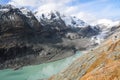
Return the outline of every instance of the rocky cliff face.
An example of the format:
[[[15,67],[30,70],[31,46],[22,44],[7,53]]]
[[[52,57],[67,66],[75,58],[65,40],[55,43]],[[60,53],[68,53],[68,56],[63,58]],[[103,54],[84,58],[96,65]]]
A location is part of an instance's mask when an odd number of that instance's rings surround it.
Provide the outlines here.
[[[92,50],[82,56],[73,62],[68,68],[61,72],[56,75],[52,76],[49,80],[119,80],[120,78],[120,68],[119,70],[120,64],[119,65],[120,61],[120,33],[118,32],[116,33],[110,37],[100,46],[99,47]]]
[[[0,61],[1,65],[0,63],[0,68],[4,68],[9,67],[8,65],[15,63],[11,61],[17,58],[25,56],[29,54],[33,54],[34,53],[34,49],[33,51],[32,46],[31,44],[35,42],[35,38],[38,30],[40,33],[41,28],[40,24],[37,20],[32,14],[31,17],[28,17],[22,13],[19,9],[14,7],[10,5],[5,5],[7,6],[0,6]],[[33,39],[34,37],[34,41]]]

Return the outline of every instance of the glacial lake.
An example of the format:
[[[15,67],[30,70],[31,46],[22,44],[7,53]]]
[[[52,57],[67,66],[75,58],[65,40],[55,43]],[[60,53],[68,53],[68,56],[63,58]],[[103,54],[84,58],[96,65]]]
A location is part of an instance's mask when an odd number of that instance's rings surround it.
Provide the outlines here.
[[[0,80],[38,80],[48,78],[53,75],[61,71],[62,70],[63,70],[69,66],[72,62],[82,55],[83,54],[79,51],[77,51],[76,54],[70,57],[60,60],[48,63],[45,63],[37,65],[22,67],[22,68],[18,70],[8,69],[0,70]]]

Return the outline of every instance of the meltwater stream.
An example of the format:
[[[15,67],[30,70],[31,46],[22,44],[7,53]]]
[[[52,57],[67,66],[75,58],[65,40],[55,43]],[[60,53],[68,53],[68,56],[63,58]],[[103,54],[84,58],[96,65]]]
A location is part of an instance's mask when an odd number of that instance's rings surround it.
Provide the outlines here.
[[[38,80],[48,78],[53,75],[59,72],[67,67],[76,59],[81,55],[83,54],[79,51],[77,51],[76,54],[70,57],[60,60],[48,63],[46,63],[38,65],[24,67],[20,69],[15,71],[16,70],[10,69],[0,70],[0,80]]]

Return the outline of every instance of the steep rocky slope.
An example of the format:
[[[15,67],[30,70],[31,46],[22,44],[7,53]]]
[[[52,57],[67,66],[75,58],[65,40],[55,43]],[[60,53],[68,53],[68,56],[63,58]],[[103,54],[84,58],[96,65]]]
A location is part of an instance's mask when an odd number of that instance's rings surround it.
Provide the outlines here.
[[[20,64],[17,60],[19,60],[19,58],[20,56],[22,61],[23,60],[25,59],[21,58],[29,54],[34,54],[35,52],[32,48],[32,44],[37,43],[35,39],[36,39],[37,30],[38,31],[42,30],[41,29],[40,23],[37,20],[34,16],[35,15],[30,15],[32,16],[28,17],[22,13],[19,9],[14,7],[10,5],[2,6],[0,4],[0,61],[1,65],[0,63],[0,68],[6,68],[12,66],[10,65],[18,66],[16,65],[18,62],[19,66],[22,62],[20,60]]]
[[[79,58],[80,59],[75,60],[69,67],[56,75],[52,76],[49,80],[120,80],[120,68],[119,70],[120,64],[120,33],[118,32],[114,34],[110,37],[103,43],[97,48],[93,49]]]

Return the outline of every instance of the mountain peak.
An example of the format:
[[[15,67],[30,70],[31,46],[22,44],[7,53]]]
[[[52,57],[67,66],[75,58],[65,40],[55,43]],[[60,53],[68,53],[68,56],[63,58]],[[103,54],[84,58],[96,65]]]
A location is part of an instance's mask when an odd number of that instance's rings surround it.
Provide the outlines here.
[[[27,15],[25,16],[30,18],[31,16],[32,15],[33,15],[31,11],[27,8],[23,7],[21,7],[20,10],[24,15]]]
[[[40,18],[44,18],[51,19],[52,16],[57,16],[55,17],[60,16],[60,12],[55,10],[51,10],[45,11],[47,10],[43,10],[41,11],[36,11],[36,13],[35,14],[39,21]]]
[[[72,16],[67,15],[60,12],[56,10],[53,10],[49,11],[41,11],[43,12],[37,11],[35,15],[36,15],[37,18],[40,22],[41,19],[45,21],[46,19],[51,20],[53,20],[58,19],[63,20],[66,25],[66,26],[77,27],[83,27],[88,26],[88,24],[82,20],[80,20],[80,19],[75,17],[74,15],[74,17]]]
[[[107,26],[114,26],[119,24],[119,21],[114,21],[107,19],[101,19],[96,22],[99,24],[101,24]]]
[[[14,9],[16,8],[12,5],[8,5],[10,4],[6,5],[0,5],[0,11],[3,12],[7,12],[12,9]]]
[[[0,5],[0,9],[5,8],[12,9],[10,8],[15,8],[15,6],[8,4],[6,5]]]
[[[107,28],[119,25],[120,21],[115,21],[108,19],[100,19],[96,21],[93,25],[97,25],[106,26]]]

